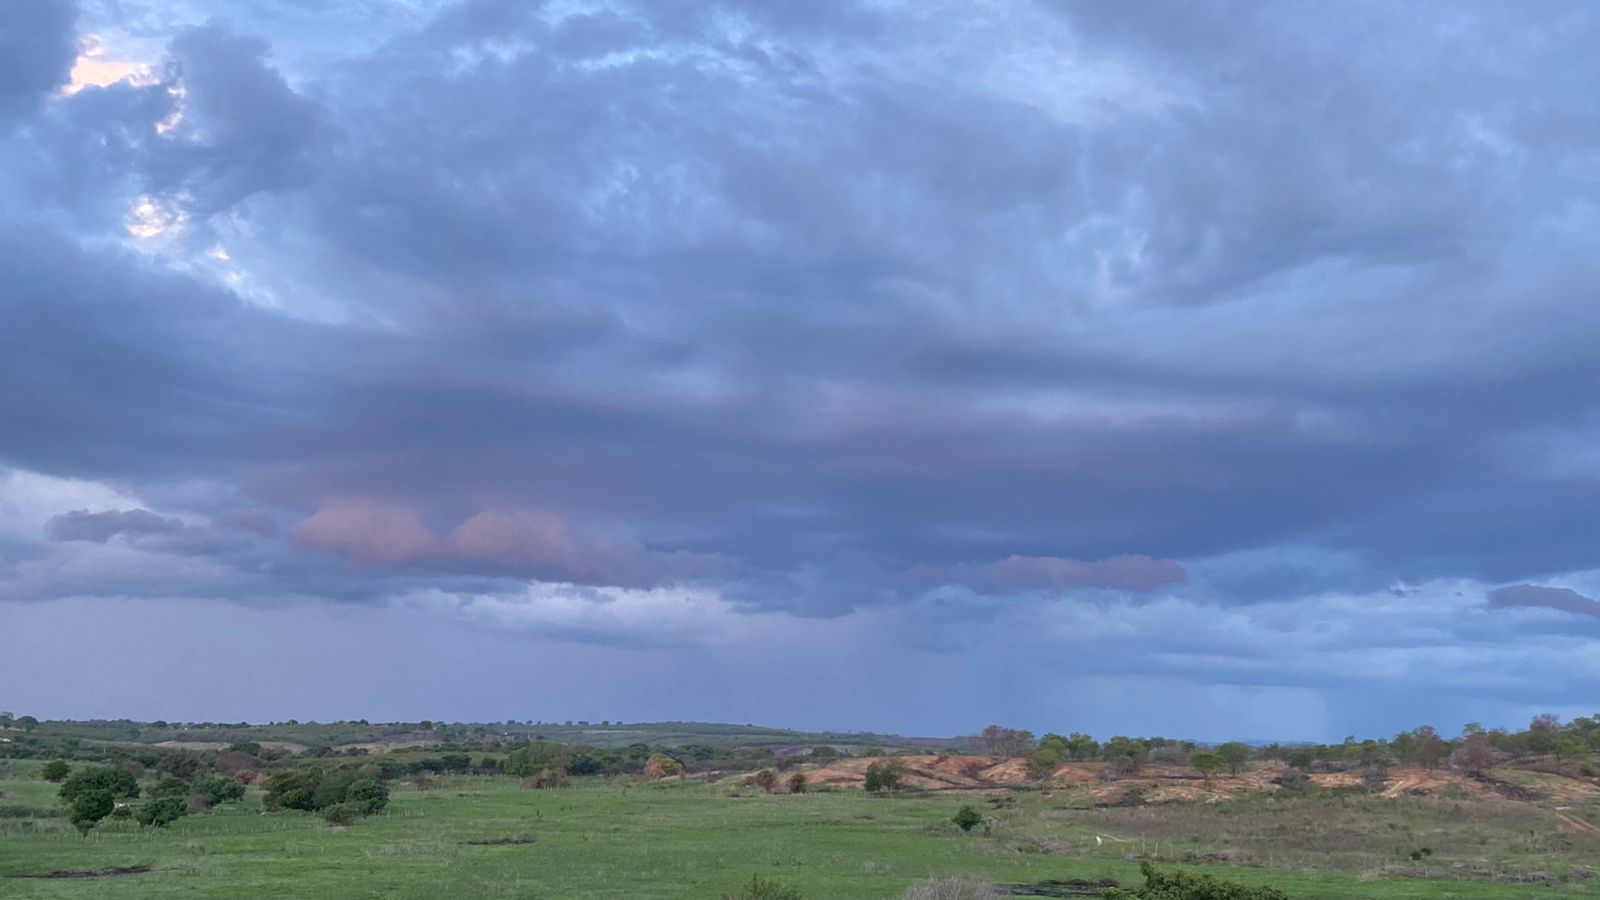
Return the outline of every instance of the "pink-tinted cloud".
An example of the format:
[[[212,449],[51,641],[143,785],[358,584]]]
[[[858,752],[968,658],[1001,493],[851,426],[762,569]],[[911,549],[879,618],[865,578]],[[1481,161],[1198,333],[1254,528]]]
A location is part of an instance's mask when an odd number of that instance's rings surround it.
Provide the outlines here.
[[[339,502],[324,506],[311,516],[297,524],[292,530],[293,540],[309,549],[340,556],[355,562],[372,565],[416,564],[438,560],[441,555],[441,542],[414,511],[398,507],[347,502]]]
[[[444,538],[427,527],[415,512],[400,507],[343,502],[325,506],[293,528],[294,539],[305,548],[368,565],[421,565],[523,576],[546,581],[563,581],[586,585],[645,586],[661,582],[669,568],[677,572],[676,555],[654,555],[636,543],[607,541],[577,534],[559,517],[545,513],[486,511],[470,517]]]
[[[641,585],[653,582],[660,573],[643,547],[633,543],[614,543],[575,535],[563,520],[551,515],[539,513],[510,514],[488,510],[465,521],[454,530],[445,545],[451,560],[513,571],[545,579],[587,584]]]
[[[1096,561],[1079,560],[1061,557],[1012,555],[1002,560],[982,565],[945,567],[920,566],[910,571],[910,578],[924,582],[965,586],[979,593],[990,594],[1038,590],[1067,590],[1077,588],[1095,588],[1139,592],[1146,592],[1186,582],[1188,574],[1177,561],[1140,555],[1123,555]]]

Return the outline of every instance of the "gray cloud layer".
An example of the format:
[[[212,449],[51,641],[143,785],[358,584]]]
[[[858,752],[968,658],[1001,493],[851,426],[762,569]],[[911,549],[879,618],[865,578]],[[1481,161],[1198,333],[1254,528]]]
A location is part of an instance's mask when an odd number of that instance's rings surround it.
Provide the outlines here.
[[[1594,571],[1600,488],[1595,472],[1595,261],[1598,17],[1580,3],[1544,7],[1362,4],[1333,13],[1319,4],[972,5],[609,3],[573,8],[479,0],[383,12],[332,2],[289,18],[277,4],[237,4],[224,24],[185,4],[10,3],[0,19],[0,423],[0,463],[24,471],[115,486],[129,497],[92,509],[64,499],[0,550],[0,596],[36,598],[146,592],[262,602],[284,597],[376,602],[399,596],[522,597],[530,582],[706,592],[732,604],[724,614],[827,616],[919,608],[918,640],[942,647],[974,623],[1006,621],[998,605],[1186,602],[1202,609],[1380,591],[1394,583],[1524,583]],[[91,34],[147,75],[63,94],[77,39]],[[182,558],[184,583],[150,577],[130,553]],[[161,532],[152,522],[214,522]]]

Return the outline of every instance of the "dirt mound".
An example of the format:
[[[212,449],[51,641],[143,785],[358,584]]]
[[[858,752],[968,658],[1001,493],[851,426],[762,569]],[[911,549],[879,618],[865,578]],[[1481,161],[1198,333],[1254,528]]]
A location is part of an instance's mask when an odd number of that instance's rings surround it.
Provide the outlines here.
[[[1415,768],[1391,770],[1386,786],[1379,794],[1385,797],[1412,796],[1431,796],[1447,789],[1455,789],[1466,795],[1487,796],[1494,792],[1467,776],[1446,771]]]

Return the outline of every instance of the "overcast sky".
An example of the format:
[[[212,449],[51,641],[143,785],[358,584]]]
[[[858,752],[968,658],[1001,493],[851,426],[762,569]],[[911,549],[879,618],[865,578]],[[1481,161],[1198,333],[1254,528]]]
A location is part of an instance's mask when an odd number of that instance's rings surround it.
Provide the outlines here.
[[[999,722],[1042,730],[1307,739],[1594,713],[1600,684],[1600,174],[1600,16],[1589,3],[805,2],[790,3],[287,0],[8,0],[0,20],[0,708],[47,717],[210,719],[698,719],[948,735]]]

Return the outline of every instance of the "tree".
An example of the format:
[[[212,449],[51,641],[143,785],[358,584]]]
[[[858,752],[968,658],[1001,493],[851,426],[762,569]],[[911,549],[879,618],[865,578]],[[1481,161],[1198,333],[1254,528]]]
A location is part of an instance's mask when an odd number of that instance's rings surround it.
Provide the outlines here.
[[[31,733],[38,727],[39,723],[38,719],[30,715],[25,715],[15,719],[15,725],[26,733]]]
[[[83,794],[105,790],[113,799],[138,797],[139,791],[137,781],[130,774],[108,767],[91,767],[74,772],[62,782],[59,795],[64,801],[70,804]]]
[[[1557,741],[1553,752],[1558,760],[1569,760],[1582,758],[1588,754],[1589,748],[1588,743],[1575,735],[1564,735]]]
[[[899,789],[902,771],[899,765],[893,762],[873,763],[867,767],[865,779],[865,788],[868,792],[875,793],[893,792]]]
[[[1285,758],[1289,766],[1303,770],[1309,770],[1315,762],[1315,753],[1310,747],[1300,747],[1290,751]]]
[[[807,779],[804,773],[800,772],[795,772],[790,775],[787,783],[790,794],[799,794],[806,792],[807,783]]]
[[[223,775],[213,774],[198,778],[193,786],[193,792],[203,798],[208,805],[215,805],[225,802],[243,799],[245,791],[244,786],[238,782]]]
[[[779,781],[777,773],[770,769],[762,769],[752,775],[750,780],[752,784],[761,788],[767,793],[773,793],[776,789]]]
[[[1471,776],[1482,776],[1492,767],[1494,760],[1494,750],[1492,740],[1489,734],[1482,731],[1468,732],[1461,751],[1460,764]]]
[[[1204,778],[1209,781],[1213,773],[1223,765],[1224,761],[1218,753],[1207,751],[1199,751],[1191,755],[1190,760],[1192,766],[1201,773]]]
[[[980,735],[983,744],[989,755],[1008,758],[1020,755],[1031,740],[1031,733],[1008,728],[993,723],[984,729]]]
[[[1439,736],[1431,726],[1422,726],[1414,732],[1416,757],[1422,765],[1430,769],[1438,767],[1449,756],[1451,748],[1449,743]]]
[[[139,806],[134,818],[142,825],[163,828],[187,814],[188,808],[183,796],[152,796]]]
[[[1027,772],[1029,777],[1035,780],[1045,780],[1050,778],[1060,766],[1062,762],[1062,753],[1054,746],[1042,747],[1027,755]]]
[[[1231,773],[1238,774],[1247,762],[1253,758],[1254,752],[1250,746],[1241,742],[1228,742],[1217,747],[1216,752],[1222,762],[1228,766]]]
[[[41,774],[46,781],[53,783],[59,783],[66,779],[72,769],[65,760],[57,759],[46,764],[43,768]]]
[[[953,817],[952,821],[964,832],[969,832],[975,827],[983,822],[983,815],[970,805],[963,805]]]
[[[109,815],[115,808],[115,801],[111,791],[104,789],[93,789],[77,794],[70,803],[68,814],[69,821],[84,837],[102,819]]]

